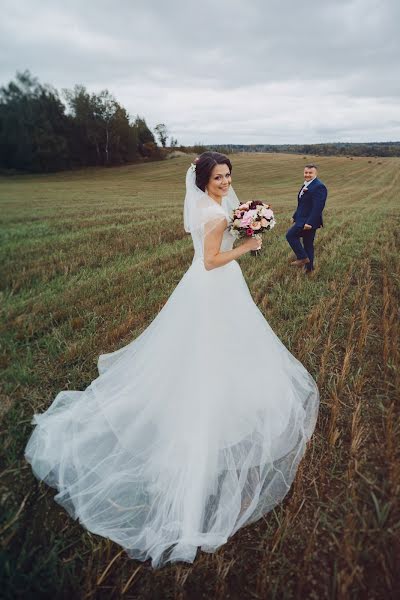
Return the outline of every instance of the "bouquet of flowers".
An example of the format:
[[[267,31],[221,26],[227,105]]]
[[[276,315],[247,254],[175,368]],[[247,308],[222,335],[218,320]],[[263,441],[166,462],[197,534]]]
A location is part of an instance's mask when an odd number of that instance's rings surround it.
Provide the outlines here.
[[[233,212],[229,226],[230,231],[237,239],[247,237],[257,237],[274,227],[276,223],[273,212],[270,205],[258,200],[251,200],[242,204],[236,209]],[[252,254],[257,254],[259,251],[252,251]]]

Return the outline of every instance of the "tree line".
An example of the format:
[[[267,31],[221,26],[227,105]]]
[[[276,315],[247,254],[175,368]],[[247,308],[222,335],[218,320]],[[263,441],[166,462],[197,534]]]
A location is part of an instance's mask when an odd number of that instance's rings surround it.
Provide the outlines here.
[[[89,93],[84,85],[76,85],[73,89],[63,90],[61,95],[53,86],[40,84],[28,71],[17,73],[15,80],[0,88],[0,172],[24,171],[29,172],[49,172],[80,167],[120,165],[146,159],[156,160],[165,157],[169,133],[165,123],[158,123],[152,132],[142,115],[132,119],[126,110],[107,89],[96,93]],[[226,153],[249,152],[274,152],[321,155],[370,156],[400,156],[400,142],[349,143],[299,144],[255,144],[251,145],[233,144],[206,145],[199,143],[190,147],[181,146],[171,135],[168,146],[186,152],[199,154],[208,149]]]
[[[347,156],[388,157],[400,156],[400,142],[395,141],[393,142],[346,143],[299,144],[283,144],[279,145],[263,144],[255,144],[251,145],[239,144],[228,144],[212,145],[209,149],[225,153],[250,152],[254,152],[307,154],[325,156]]]
[[[43,85],[28,71],[17,73],[15,80],[0,88],[0,170],[7,171],[48,172],[88,166],[104,166],[119,165],[146,158],[151,159],[161,158],[161,148],[157,145],[156,138],[143,117],[137,116],[133,119],[107,89],[97,93],[89,93],[83,85],[76,85],[72,90],[63,90],[62,95],[51,85]],[[168,133],[166,125],[161,123],[154,128],[162,148],[166,146]],[[171,146],[177,146],[177,140],[171,137]]]

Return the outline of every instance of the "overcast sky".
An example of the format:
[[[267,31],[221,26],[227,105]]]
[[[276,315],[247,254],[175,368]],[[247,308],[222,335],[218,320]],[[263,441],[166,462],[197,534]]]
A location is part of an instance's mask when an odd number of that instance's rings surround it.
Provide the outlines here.
[[[144,117],[151,128],[163,121],[180,143],[311,143],[335,141],[400,141],[400,0],[224,0],[62,0],[0,0],[0,84],[7,84],[18,71],[28,69],[43,83],[50,83],[60,90],[81,83],[90,91],[108,89],[133,117],[138,114]]]

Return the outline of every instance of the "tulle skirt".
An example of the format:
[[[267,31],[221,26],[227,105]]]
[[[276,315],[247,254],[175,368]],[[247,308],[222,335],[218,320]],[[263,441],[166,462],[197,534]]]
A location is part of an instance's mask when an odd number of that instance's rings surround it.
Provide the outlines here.
[[[36,477],[59,490],[54,499],[86,528],[121,545],[132,558],[143,560],[150,558],[155,568],[169,561],[194,561],[198,548],[212,553],[241,527],[255,521],[282,501],[289,489],[316,423],[319,401],[318,389],[313,379],[300,362],[294,358],[274,333],[253,301],[237,261],[208,272],[201,260],[195,260],[156,318],[142,334],[120,350],[99,356],[99,376],[83,391],[64,391],[59,393],[47,412],[33,416],[35,427],[24,452]]]

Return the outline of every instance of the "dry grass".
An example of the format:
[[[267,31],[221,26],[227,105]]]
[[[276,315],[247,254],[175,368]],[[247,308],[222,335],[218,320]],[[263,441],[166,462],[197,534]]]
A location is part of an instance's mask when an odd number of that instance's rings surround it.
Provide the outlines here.
[[[318,425],[286,502],[255,524],[241,530],[212,556],[201,552],[193,565],[175,564],[154,572],[148,565],[129,560],[116,544],[86,532],[52,501],[53,491],[37,483],[21,455],[29,435],[32,412],[44,410],[60,389],[83,389],[96,375],[96,356],[122,346],[144,329],[156,315],[191,262],[192,250],[181,222],[185,157],[155,164],[0,180],[2,239],[2,345],[0,363],[3,372],[1,496],[2,502],[2,590],[6,598],[96,598],[187,599],[394,598],[399,589],[400,555],[400,496],[399,321],[399,159],[319,158],[321,176],[330,190],[326,212],[326,227],[317,234],[317,269],[315,278],[307,279],[287,268],[289,251],[284,238],[305,159],[292,155],[234,155],[234,184],[240,198],[261,197],[273,203],[279,224],[268,239],[262,257],[242,259],[241,264],[255,300],[278,335],[316,378],[322,395]],[[153,208],[165,211],[164,224],[151,226]],[[137,214],[139,207],[144,216],[139,222]]]

